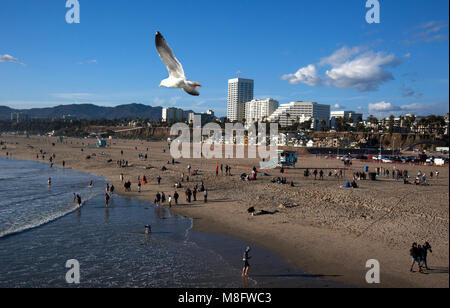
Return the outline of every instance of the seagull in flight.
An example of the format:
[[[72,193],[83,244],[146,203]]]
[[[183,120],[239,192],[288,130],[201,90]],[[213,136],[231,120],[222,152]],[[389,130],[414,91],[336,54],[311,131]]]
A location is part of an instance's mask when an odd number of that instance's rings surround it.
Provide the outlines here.
[[[197,82],[190,81],[186,79],[185,74],[183,68],[181,64],[174,55],[172,50],[166,41],[161,33],[158,30],[156,33],[155,42],[156,48],[159,55],[166,66],[169,73],[169,77],[161,81],[159,87],[163,86],[169,88],[178,88],[182,89],[187,93],[193,96],[198,96],[201,94],[196,90],[202,86]]]

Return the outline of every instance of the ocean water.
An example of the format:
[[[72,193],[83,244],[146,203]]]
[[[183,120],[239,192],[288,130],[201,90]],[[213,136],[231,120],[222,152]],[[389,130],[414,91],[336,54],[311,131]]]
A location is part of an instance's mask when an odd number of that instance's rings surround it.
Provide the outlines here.
[[[221,235],[211,235],[192,231],[192,220],[175,215],[168,210],[144,201],[114,195],[109,208],[105,207],[103,198],[106,182],[105,178],[77,171],[50,167],[43,163],[0,159],[0,288],[9,287],[141,287],[233,288],[246,287],[321,287],[334,285],[320,277],[304,275],[272,253],[257,248],[253,249],[255,268],[251,272],[254,276],[247,282],[243,282],[240,276],[243,251],[249,243]],[[73,259],[79,261],[81,284],[74,286],[66,283],[66,261]],[[73,201],[73,192],[79,193],[84,201],[80,210]],[[152,235],[144,235],[144,227],[149,224],[152,228]],[[53,184],[48,188],[47,181],[50,176]],[[91,190],[87,184],[94,180],[94,186]]]

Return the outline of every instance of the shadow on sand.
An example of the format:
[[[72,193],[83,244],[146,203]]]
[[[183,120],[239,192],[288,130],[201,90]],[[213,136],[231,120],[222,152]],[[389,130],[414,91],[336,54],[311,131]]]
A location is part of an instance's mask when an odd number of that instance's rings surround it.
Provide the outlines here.
[[[449,268],[447,267],[434,267],[436,268],[432,268],[428,270],[427,271],[428,274],[449,274]]]
[[[342,277],[342,275],[333,275],[313,274],[272,274],[270,275],[252,275],[252,277],[259,278],[331,278]]]

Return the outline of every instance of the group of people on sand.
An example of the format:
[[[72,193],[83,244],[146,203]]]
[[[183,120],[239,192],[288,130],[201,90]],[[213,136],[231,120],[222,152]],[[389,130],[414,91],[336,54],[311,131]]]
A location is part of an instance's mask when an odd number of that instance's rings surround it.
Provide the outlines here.
[[[175,201],[175,205],[178,205],[180,196],[176,190],[173,194],[173,196],[169,194],[167,198],[165,192],[157,192],[156,196],[154,201],[155,205],[159,206],[164,205],[167,200],[170,209]],[[196,184],[192,191],[189,187],[185,191],[186,202],[189,203],[195,202],[197,201],[197,197],[199,192],[202,192],[204,197],[204,202],[207,203],[208,193],[208,192],[204,186],[203,182],[202,181],[201,188],[199,188],[198,184]],[[182,188],[180,187],[176,187],[176,189],[178,188]]]
[[[414,272],[414,266],[417,264],[420,273],[424,273],[424,269],[426,270],[430,270],[429,266],[428,268],[427,257],[429,252],[432,253],[432,248],[428,241],[427,243],[426,241],[423,245],[418,245],[415,241],[410,249],[410,255],[412,259],[411,264],[410,272]]]
[[[198,184],[196,184],[192,190],[189,188],[188,187],[185,191],[186,202],[189,203],[196,202],[198,193],[203,193],[204,199],[204,203],[207,203],[208,193],[207,189],[206,189],[204,184],[202,180],[200,188]]]

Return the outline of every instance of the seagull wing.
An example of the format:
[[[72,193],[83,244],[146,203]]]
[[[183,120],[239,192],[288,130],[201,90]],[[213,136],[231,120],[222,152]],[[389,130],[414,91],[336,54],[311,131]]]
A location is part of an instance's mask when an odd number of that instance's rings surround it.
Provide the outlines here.
[[[170,77],[179,78],[185,78],[185,74],[183,68],[181,64],[174,55],[172,50],[160,32],[156,32],[155,42],[156,48],[162,60],[166,66],[169,73]]]

